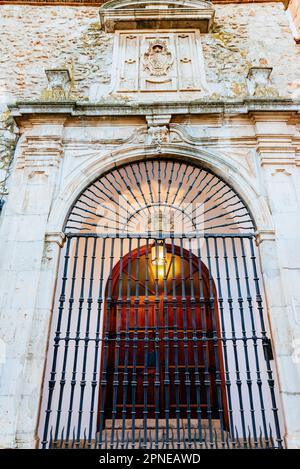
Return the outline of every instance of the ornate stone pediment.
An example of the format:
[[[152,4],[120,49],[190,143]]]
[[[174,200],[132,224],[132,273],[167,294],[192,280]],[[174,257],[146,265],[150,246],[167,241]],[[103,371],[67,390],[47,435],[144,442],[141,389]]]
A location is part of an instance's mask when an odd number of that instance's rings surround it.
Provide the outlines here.
[[[212,24],[214,17],[214,10],[211,2],[202,0],[111,0],[104,4],[100,9],[100,20],[102,28],[107,32],[113,32],[116,30],[149,29],[192,28],[200,29],[201,32],[208,32]]]

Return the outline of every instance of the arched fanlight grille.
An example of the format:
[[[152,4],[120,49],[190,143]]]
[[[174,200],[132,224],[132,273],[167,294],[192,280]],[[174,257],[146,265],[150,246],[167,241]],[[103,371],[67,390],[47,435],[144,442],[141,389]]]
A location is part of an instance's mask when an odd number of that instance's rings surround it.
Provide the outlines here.
[[[225,182],[220,178],[207,170],[192,164],[175,160],[160,159],[140,161],[117,167],[94,181],[80,196],[74,205],[69,215],[66,225],[66,233],[107,233],[112,234],[155,233],[160,232],[181,234],[198,233],[248,233],[254,231],[254,225],[247,208],[235,191]]]

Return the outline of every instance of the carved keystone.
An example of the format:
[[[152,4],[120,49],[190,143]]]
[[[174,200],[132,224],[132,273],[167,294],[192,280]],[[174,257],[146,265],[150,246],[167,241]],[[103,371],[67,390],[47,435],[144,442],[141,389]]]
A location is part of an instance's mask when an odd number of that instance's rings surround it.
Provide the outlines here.
[[[154,145],[159,146],[165,143],[168,143],[169,139],[169,125],[172,115],[157,115],[155,116],[146,116],[148,127],[148,143]]]

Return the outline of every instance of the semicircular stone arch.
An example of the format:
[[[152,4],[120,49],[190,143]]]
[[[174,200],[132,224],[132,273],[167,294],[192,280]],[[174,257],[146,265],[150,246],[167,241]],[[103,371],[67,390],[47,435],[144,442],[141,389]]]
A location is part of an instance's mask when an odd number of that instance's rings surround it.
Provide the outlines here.
[[[150,159],[128,163],[110,170],[100,176],[85,189],[72,206],[65,225],[65,232],[77,234],[114,234],[119,235],[163,232],[180,234],[205,233],[252,233],[255,228],[255,224],[247,206],[233,188],[221,178],[206,168],[189,162],[165,158],[163,159]]]

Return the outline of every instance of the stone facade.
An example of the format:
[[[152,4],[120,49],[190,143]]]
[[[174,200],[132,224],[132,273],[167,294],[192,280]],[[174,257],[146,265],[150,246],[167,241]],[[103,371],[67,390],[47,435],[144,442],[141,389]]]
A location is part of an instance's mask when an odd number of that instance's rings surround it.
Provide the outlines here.
[[[100,31],[98,7],[1,5],[0,84],[1,115],[0,124],[0,174],[5,183],[1,191],[9,194],[0,221],[0,286],[1,341],[5,344],[6,360],[1,369],[0,400],[0,446],[22,448],[35,447],[37,443],[37,428],[49,329],[61,247],[64,241],[63,226],[70,207],[85,187],[99,175],[118,164],[146,157],[167,155],[186,160],[200,162],[230,183],[245,201],[255,219],[270,322],[278,372],[285,441],[289,448],[300,448],[300,374],[297,351],[300,335],[300,184],[300,122],[299,118],[300,58],[282,2],[215,5],[215,16],[211,31],[201,34],[199,62],[205,71],[205,88],[200,96],[190,95],[188,90],[175,90],[174,97],[164,101],[159,93],[149,101],[139,92],[125,95],[112,87],[116,72],[113,68],[116,34]],[[59,99],[49,86],[45,70],[69,70],[67,94]],[[164,73],[170,73],[163,61]],[[17,144],[12,162],[13,148]]]
[[[69,68],[73,81],[72,99],[88,102],[90,98],[90,89],[92,84],[107,85],[111,79],[110,68],[112,64],[112,36],[100,30],[98,7],[68,7],[50,6],[42,9],[34,6],[4,5],[1,8],[1,22],[2,38],[0,48],[2,70],[0,79],[2,92],[17,100],[41,100],[47,85],[45,69],[58,68]],[[235,5],[216,5],[216,16],[212,30],[202,37],[205,65],[210,92],[206,98],[239,97],[247,95],[246,80],[249,68],[259,64],[273,67],[272,79],[279,97],[292,97],[300,80],[299,71],[300,60],[292,36],[286,13],[282,4],[271,2],[267,4]],[[3,67],[4,63],[9,63],[11,67]],[[277,48],[271,47],[274,43],[278,44]]]

